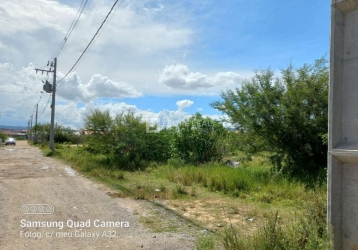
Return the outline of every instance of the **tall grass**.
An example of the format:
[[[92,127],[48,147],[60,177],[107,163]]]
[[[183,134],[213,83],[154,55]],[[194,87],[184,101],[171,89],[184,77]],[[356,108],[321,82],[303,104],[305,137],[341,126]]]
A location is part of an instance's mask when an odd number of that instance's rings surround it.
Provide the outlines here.
[[[323,196],[318,195],[313,200],[309,202],[304,214],[298,215],[294,220],[287,224],[283,225],[281,218],[277,212],[268,217],[265,224],[257,231],[252,235],[245,234],[237,228],[231,227],[225,229],[222,235],[222,244],[225,250],[254,250],[258,249],[267,250],[277,249],[318,250],[333,250],[333,236],[330,229],[327,231],[326,224],[326,211],[325,200]]]
[[[180,197],[197,196],[196,187],[201,186],[212,192],[218,192],[228,196],[237,197],[263,203],[275,203],[293,205],[302,205],[296,218],[283,222],[277,213],[266,216],[266,223],[259,229],[252,234],[247,234],[239,229],[232,227],[226,228],[221,236],[221,244],[226,250],[277,249],[332,249],[332,237],[326,229],[326,187],[317,185],[313,188],[301,182],[287,179],[269,171],[269,168],[259,164],[245,168],[234,169],[218,164],[209,164],[198,166],[186,165],[178,160],[172,160],[166,165],[152,165],[154,176],[173,182],[174,189],[169,188],[161,182],[160,193],[171,192],[171,197],[175,199]],[[91,176],[108,179],[111,184],[119,185],[117,180],[123,180],[126,175],[107,155],[93,155],[80,147],[74,148],[62,146],[56,148],[51,154],[69,162],[81,172],[87,173]],[[214,249],[219,244],[214,238],[202,236],[197,243],[197,249]],[[144,187],[138,186],[133,192],[136,198],[145,198],[145,192],[153,196],[157,188],[148,184]],[[149,175],[152,171],[144,171],[142,175]],[[157,172],[161,174],[156,176]]]
[[[242,168],[234,169],[216,164],[213,165],[193,166],[176,167],[166,166],[166,177],[169,181],[187,186],[198,184],[213,192],[219,192],[234,197],[249,198],[263,203],[282,202],[293,204],[303,204],[307,199],[307,195],[317,191],[321,192],[325,192],[326,188],[322,186],[315,190],[307,187],[304,183],[298,181],[286,179],[282,176],[274,175],[266,168]]]

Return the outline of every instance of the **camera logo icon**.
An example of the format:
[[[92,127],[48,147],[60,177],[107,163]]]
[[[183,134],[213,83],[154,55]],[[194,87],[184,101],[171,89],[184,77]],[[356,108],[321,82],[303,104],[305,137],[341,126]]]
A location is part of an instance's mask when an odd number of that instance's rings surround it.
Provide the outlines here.
[[[50,204],[23,204],[20,209],[20,211],[24,214],[52,214],[54,211],[54,206]]]

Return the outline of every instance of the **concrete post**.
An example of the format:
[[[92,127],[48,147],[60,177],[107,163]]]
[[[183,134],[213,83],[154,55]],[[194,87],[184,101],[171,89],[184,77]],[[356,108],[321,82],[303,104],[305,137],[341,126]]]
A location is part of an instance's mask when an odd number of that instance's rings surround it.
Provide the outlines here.
[[[54,58],[54,67],[53,86],[52,95],[51,114],[51,119],[50,134],[50,138],[49,147],[52,151],[54,148],[54,136],[55,124],[54,126],[55,118],[55,105],[56,87],[56,78],[57,62],[57,58]]]
[[[333,227],[335,249],[341,249],[345,250],[358,249],[358,0],[332,0],[331,33],[330,70],[329,118],[328,175],[328,199],[327,203],[328,219]]]

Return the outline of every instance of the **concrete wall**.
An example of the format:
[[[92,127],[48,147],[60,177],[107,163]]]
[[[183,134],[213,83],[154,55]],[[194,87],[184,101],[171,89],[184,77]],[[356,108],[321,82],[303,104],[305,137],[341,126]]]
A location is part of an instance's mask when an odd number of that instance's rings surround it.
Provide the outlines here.
[[[358,0],[332,0],[331,36],[330,69],[329,123],[329,143],[328,166],[328,218],[332,225],[335,239],[335,249],[358,249]]]

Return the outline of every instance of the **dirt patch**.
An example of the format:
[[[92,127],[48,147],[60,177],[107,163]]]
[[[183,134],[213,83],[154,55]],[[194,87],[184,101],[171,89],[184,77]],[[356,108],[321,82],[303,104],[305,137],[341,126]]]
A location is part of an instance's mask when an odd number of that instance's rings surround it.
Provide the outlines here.
[[[71,167],[51,158],[45,157],[37,148],[29,146],[26,141],[18,141],[16,146],[8,146],[0,149],[0,241],[1,249],[93,249],[191,249],[195,248],[195,235],[198,231],[188,222],[174,213],[170,213],[165,209],[157,206],[150,202],[119,198],[114,198],[115,192],[93,182],[74,171]],[[54,212],[49,214],[24,214],[22,208],[23,204],[51,204],[54,208]],[[102,222],[128,222],[128,227],[97,227],[94,223],[95,219]],[[156,231],[148,227],[140,221],[143,216],[151,218],[158,226]],[[32,221],[57,222],[56,226],[51,227],[39,225],[32,226]],[[176,227],[176,232],[165,227],[166,220]],[[77,223],[77,227],[71,227],[68,221]],[[64,223],[63,228],[59,229],[60,222]],[[94,233],[100,233],[99,237],[93,237]],[[89,227],[85,226],[88,221]]]
[[[228,200],[220,199],[213,200],[202,200],[188,201],[182,200],[166,201],[165,204],[171,209],[191,220],[195,221],[211,230],[215,231],[226,226],[230,226],[231,225],[242,228],[250,232],[257,230],[258,226],[263,219],[263,216],[256,213],[253,207],[242,203],[228,202]]]

